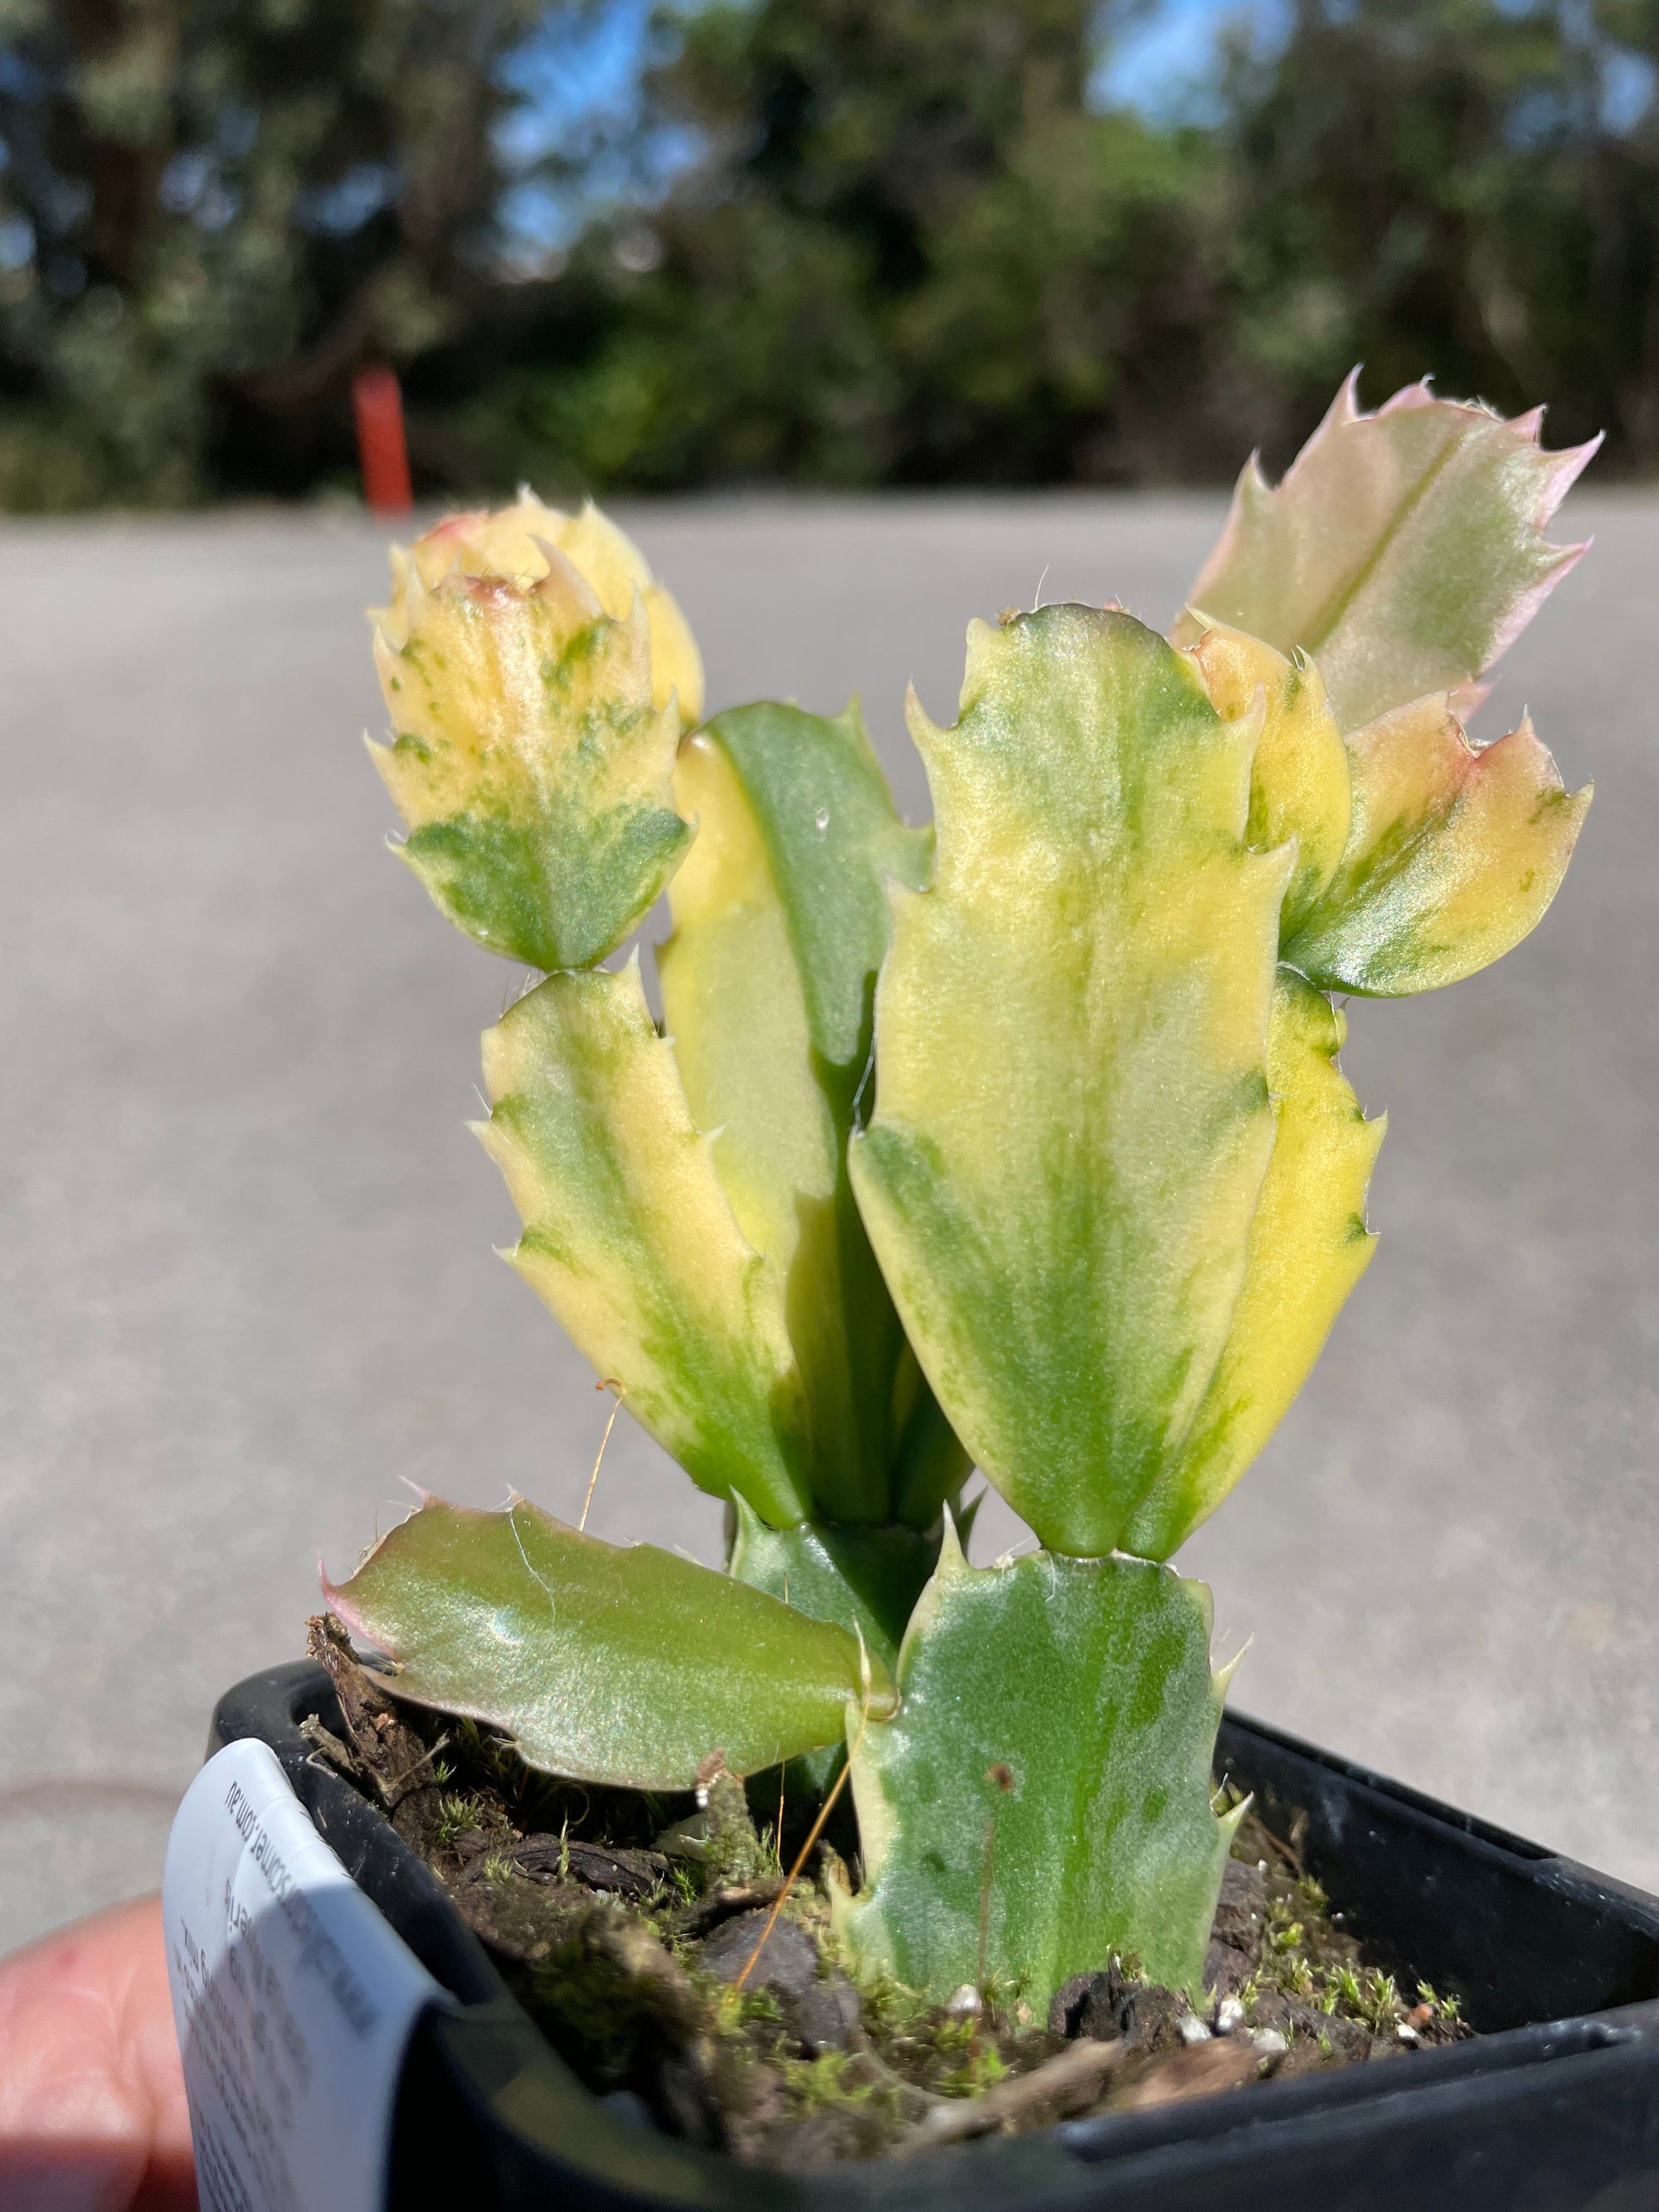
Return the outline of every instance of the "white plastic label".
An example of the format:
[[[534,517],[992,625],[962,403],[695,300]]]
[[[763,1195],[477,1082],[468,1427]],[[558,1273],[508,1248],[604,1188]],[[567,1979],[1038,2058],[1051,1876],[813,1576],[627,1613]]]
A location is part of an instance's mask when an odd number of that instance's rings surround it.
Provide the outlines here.
[[[222,1748],[201,1771],[184,1798],[170,1836],[163,1884],[163,1911],[173,2002],[184,2065],[203,2212],[380,2212],[384,2203],[391,2122],[403,2057],[416,2017],[442,1993],[320,1838],[268,1745],[246,1739]]]

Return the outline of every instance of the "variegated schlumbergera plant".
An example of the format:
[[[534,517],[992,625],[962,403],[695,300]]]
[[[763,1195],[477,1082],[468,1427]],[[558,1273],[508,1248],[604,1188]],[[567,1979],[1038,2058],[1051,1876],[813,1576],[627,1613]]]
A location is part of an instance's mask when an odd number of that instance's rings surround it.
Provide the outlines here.
[[[1482,677],[1578,554],[1543,531],[1589,452],[1546,453],[1539,426],[1408,389],[1367,416],[1349,386],[1276,490],[1247,466],[1223,535],[1168,639],[1119,609],[1058,604],[970,626],[958,720],[942,729],[909,702],[936,811],[927,831],[899,818],[860,719],[765,702],[703,718],[702,667],[684,619],[629,543],[592,507],[572,519],[536,503],[448,520],[402,559],[375,644],[395,738],[374,755],[409,831],[399,851],[442,910],[486,947],[544,974],[483,1040],[489,1151],[524,1223],[512,1261],[647,1431],[731,1511],[727,1571],[594,1540],[515,1497],[498,1513],[427,1502],[329,1596],[349,1626],[392,1659],[401,1694],[502,1730],[533,1767],[653,1790],[689,1788],[716,1750],[738,1775],[781,1765],[820,1790],[845,1747],[861,1838],[862,1886],[837,1908],[852,1957],[937,1996],[985,1971],[1023,1980],[1032,2002],[1121,1950],[1166,1984],[1196,1990],[1231,1830],[1212,1808],[1211,1763],[1224,1681],[1212,1668],[1209,1594],[1166,1564],[1233,1488],[1291,1401],[1372,1251],[1365,1194],[1382,1135],[1339,1071],[1342,994],[1395,996],[1459,981],[1524,938],[1553,897],[1585,812],[1526,721],[1494,744],[1464,734]],[[964,1559],[959,1494],[972,1465],[1029,1524],[1041,1548],[980,1571]],[[607,966],[665,889],[674,927],[656,955],[664,1019],[653,1019],[635,953]]]

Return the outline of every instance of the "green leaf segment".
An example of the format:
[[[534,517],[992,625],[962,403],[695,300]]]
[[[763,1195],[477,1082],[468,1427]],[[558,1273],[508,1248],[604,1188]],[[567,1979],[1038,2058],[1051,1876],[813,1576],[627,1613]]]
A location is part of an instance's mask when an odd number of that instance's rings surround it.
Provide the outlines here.
[[[922,881],[932,841],[899,821],[855,707],[834,720],[763,704],[719,715],[681,749],[675,793],[699,834],[670,892],[674,932],[658,954],[665,1020],[693,1117],[714,1136],[714,1165],[742,1233],[770,1268],[794,1358],[804,1413],[808,1489],[816,1517],[863,1526],[900,1520],[926,1529],[967,1471],[964,1460],[940,1442],[934,1407],[912,1358],[853,1198],[846,1162],[855,1101],[871,1061],[873,983],[889,935],[887,883]]]
[[[1118,611],[1057,605],[971,629],[958,721],[942,729],[910,705],[937,819],[916,831],[898,818],[854,707],[834,719],[760,703],[678,733],[702,686],[695,643],[635,550],[596,513],[458,517],[412,550],[380,651],[398,742],[380,757],[432,895],[473,935],[547,972],[484,1040],[490,1150],[524,1223],[511,1259],[635,1416],[731,1513],[727,1570],[596,1543],[516,1500],[493,1515],[427,1504],[330,1597],[356,1632],[394,1657],[405,1695],[489,1722],[551,1771],[637,1787],[685,1786],[712,1754],[822,1786],[837,1744],[850,1750],[864,1879],[836,1907],[854,1958],[935,1995],[989,1973],[1022,1978],[1032,2002],[1120,1949],[1175,1986],[1197,1989],[1228,1835],[1209,1802],[1222,1682],[1211,1670],[1208,1595],[1164,1564],[1231,1492],[1290,1405],[1373,1250],[1365,1196],[1381,1137],[1340,1073],[1339,992],[1390,995],[1455,982],[1520,941],[1554,896],[1590,798],[1569,794],[1528,723],[1487,746],[1464,732],[1481,675],[1578,553],[1541,533],[1585,453],[1545,453],[1537,428],[1410,390],[1366,416],[1350,386],[1276,492],[1247,469],[1226,530],[1170,641]],[[1041,1549],[983,1571],[966,1565],[951,1522],[970,1457],[1032,1528]],[[664,1019],[652,1019],[637,962],[599,969],[666,884],[674,929],[658,952]]]
[[[501,1513],[482,1513],[432,1500],[382,1540],[344,1589],[325,1591],[347,1626],[362,1627],[399,1665],[402,1692],[422,1702],[485,1719],[510,1736],[529,1764],[579,1779],[660,1790],[691,1789],[713,1751],[739,1775],[766,1768],[836,1735],[849,1699],[880,1716],[896,1705],[886,1669],[845,1630],[811,1618],[729,1577],[647,1544],[623,1550],[584,1535],[516,1498]]]
[[[916,1607],[898,1664],[900,1708],[893,1720],[866,1729],[853,1754],[853,1784],[865,1856],[865,1893],[838,1899],[840,1928],[861,1964],[910,1984],[947,1989],[997,1976],[1047,1993],[1115,1951],[1137,1953],[1149,1975],[1171,1987],[1197,1989],[1234,1816],[1218,1820],[1212,1812],[1210,1765],[1224,1692],[1209,1663],[1209,1591],[1146,1560],[1037,1555],[996,1570],[974,1571],[948,1535],[937,1571]]]

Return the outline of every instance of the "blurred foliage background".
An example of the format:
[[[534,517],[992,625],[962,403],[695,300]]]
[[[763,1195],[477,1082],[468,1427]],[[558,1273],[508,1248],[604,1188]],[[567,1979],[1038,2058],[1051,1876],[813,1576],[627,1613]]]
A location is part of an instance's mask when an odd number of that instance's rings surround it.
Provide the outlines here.
[[[681,8],[639,0],[0,0],[0,507],[23,510],[351,490],[351,374],[381,361],[403,374],[417,489],[433,495],[500,489],[525,477],[547,492],[779,481],[828,485],[1209,482],[1230,477],[1246,441],[1281,462],[1357,359],[1371,398],[1431,368],[1443,390],[1512,409],[1547,398],[1555,440],[1607,430],[1609,462],[1633,473],[1659,469],[1659,0],[712,0]],[[1152,50],[1169,64],[1154,83],[1124,65]]]

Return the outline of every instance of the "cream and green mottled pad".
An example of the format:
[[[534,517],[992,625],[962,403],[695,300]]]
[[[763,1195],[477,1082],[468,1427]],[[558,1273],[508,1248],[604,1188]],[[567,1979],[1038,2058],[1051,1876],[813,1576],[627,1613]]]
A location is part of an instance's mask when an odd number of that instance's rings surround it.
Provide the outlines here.
[[[1321,898],[1287,944],[1285,957],[1324,988],[1395,997],[1461,981],[1510,951],[1537,926],[1559,889],[1594,793],[1590,787],[1568,794],[1553,761],[1527,720],[1494,744],[1477,749],[1469,743],[1449,697],[1436,694],[1383,716],[1348,739],[1353,790],[1352,820],[1342,860]]]
[[[1257,716],[1219,717],[1193,662],[1127,615],[1063,605],[971,633],[960,721],[946,731],[913,714],[936,805],[937,859],[929,890],[894,891],[894,941],[878,988],[877,1112],[849,1153],[860,1206],[905,1327],[936,1393],[978,1466],[1050,1548],[1085,1557],[1109,1553],[1187,1435],[1227,1338],[1275,1131],[1266,1065],[1281,903],[1294,855],[1251,852],[1246,840]]]
[[[1586,549],[1548,544],[1542,532],[1600,442],[1550,453],[1540,444],[1542,409],[1507,422],[1482,405],[1437,399],[1425,381],[1400,390],[1373,415],[1358,410],[1356,370],[1276,489],[1268,487],[1253,457],[1239,477],[1227,526],[1188,595],[1191,607],[1290,654],[1299,647],[1317,663],[1340,728],[1346,733],[1428,692],[1457,689],[1486,671],[1530,620],[1543,599]],[[1190,617],[1175,635],[1188,643],[1197,627]]]
[[[642,994],[635,958],[620,971],[553,975],[520,1001],[484,1038],[484,1074],[493,1111],[477,1133],[502,1171],[525,1228],[510,1259],[602,1376],[620,1382],[628,1409],[702,1486],[717,1495],[739,1494],[775,1526],[800,1522],[810,1510],[802,1392],[786,1322],[780,1271],[745,1239],[715,1170],[709,1139],[694,1124],[670,1044],[659,1036]]]

